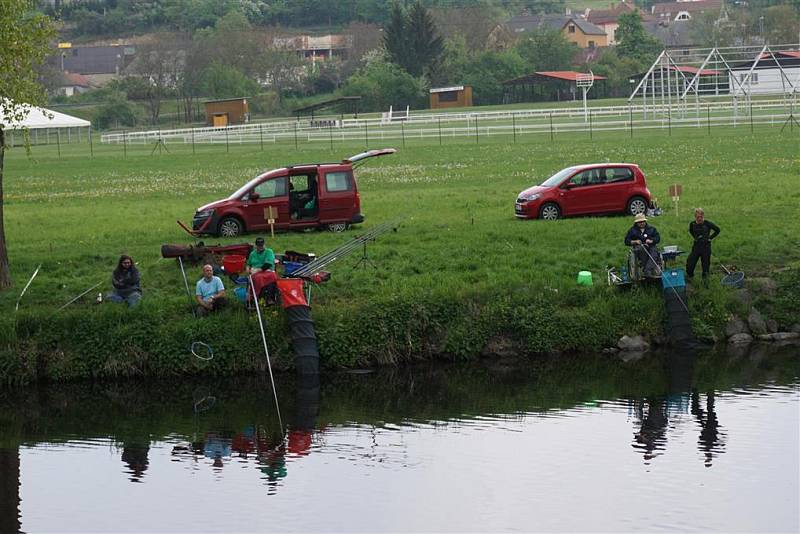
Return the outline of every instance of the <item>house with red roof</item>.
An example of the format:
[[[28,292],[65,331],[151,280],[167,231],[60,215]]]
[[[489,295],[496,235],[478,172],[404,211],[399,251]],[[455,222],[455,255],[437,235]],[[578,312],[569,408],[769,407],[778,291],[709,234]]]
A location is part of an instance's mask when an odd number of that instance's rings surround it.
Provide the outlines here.
[[[608,45],[617,45],[616,32],[619,25],[618,20],[621,15],[633,13],[638,11],[642,17],[642,21],[647,22],[653,18],[650,14],[642,11],[630,2],[623,1],[618,3],[611,3],[609,9],[587,9],[585,15],[587,21],[603,29],[607,35]]]

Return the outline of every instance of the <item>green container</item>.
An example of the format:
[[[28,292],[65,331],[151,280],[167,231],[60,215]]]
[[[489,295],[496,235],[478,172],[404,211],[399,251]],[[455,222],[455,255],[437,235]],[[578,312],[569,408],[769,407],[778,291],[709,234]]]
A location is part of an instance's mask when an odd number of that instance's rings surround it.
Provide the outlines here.
[[[578,285],[585,286],[592,286],[593,284],[592,276],[591,272],[587,271],[580,271],[577,276],[577,281]]]

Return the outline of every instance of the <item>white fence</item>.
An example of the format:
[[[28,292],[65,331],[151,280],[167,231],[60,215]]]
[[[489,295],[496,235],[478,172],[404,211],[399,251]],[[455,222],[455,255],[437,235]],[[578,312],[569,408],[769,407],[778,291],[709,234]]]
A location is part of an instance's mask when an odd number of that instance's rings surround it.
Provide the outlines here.
[[[587,116],[582,108],[565,108],[445,113],[413,113],[402,120],[386,124],[379,118],[329,120],[321,127],[318,118],[313,122],[288,120],[254,123],[216,128],[211,127],[184,129],[119,132],[103,134],[100,139],[104,143],[150,144],[158,142],[204,144],[279,143],[305,144],[350,141],[371,141],[394,139],[452,138],[536,134],[555,134],[571,132],[596,132],[618,130],[697,128],[717,126],[764,125],[781,126],[800,119],[794,116],[794,101],[785,99],[755,100],[748,105],[728,99],[723,101],[649,106],[610,106],[590,108]]]

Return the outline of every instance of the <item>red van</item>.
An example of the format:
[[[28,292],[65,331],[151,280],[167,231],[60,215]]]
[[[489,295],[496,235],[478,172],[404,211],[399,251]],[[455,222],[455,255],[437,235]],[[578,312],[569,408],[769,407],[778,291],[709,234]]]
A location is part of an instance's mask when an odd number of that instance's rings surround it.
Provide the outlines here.
[[[645,177],[638,165],[629,163],[604,163],[580,165],[566,168],[555,174],[539,185],[530,187],[519,194],[515,202],[515,215],[519,218],[537,218],[552,220],[567,216],[612,213],[626,213],[633,215],[644,213],[653,206],[651,194],[646,183]]]
[[[253,178],[227,198],[210,203],[197,209],[193,218],[192,229],[194,234],[200,235],[204,234],[232,237],[248,232],[264,231],[268,229],[268,216],[270,207],[275,220],[274,227],[279,230],[314,228],[326,228],[332,231],[344,231],[349,225],[363,222],[357,185],[353,171],[353,164],[368,158],[396,153],[394,148],[367,151],[335,163],[302,164],[268,171]]]

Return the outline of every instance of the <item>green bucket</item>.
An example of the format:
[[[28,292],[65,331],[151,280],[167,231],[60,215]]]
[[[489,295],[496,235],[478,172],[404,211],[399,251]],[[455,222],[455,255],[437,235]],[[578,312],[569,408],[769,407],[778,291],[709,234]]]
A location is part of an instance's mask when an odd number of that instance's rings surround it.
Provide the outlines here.
[[[577,276],[577,284],[583,286],[592,286],[593,284],[592,276],[591,272],[587,271],[580,271]]]

